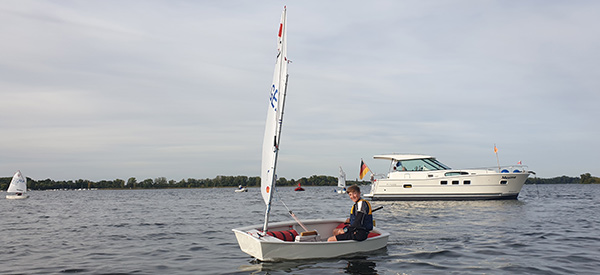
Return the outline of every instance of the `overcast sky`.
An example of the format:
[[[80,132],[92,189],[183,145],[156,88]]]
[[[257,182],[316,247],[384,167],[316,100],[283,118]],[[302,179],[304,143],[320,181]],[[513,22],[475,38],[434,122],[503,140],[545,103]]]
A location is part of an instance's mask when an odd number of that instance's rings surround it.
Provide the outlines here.
[[[265,119],[276,54],[276,38],[281,11],[287,3],[288,29],[289,87],[277,175],[290,179],[320,175],[336,176],[341,165],[350,179],[357,178],[361,157],[377,174],[386,172],[389,163],[371,156],[388,152],[431,154],[452,168],[496,167],[495,143],[502,166],[522,162],[542,178],[589,173],[600,177],[600,124],[600,1],[296,1],[288,3],[280,1],[51,1],[4,0],[0,2],[0,130],[0,176],[9,177],[17,170],[34,179],[89,180],[167,177],[174,180],[232,175],[258,176]]]

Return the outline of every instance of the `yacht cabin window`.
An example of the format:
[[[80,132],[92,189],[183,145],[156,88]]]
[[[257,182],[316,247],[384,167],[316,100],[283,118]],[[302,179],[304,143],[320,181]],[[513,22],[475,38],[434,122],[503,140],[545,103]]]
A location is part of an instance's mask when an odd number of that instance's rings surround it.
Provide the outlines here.
[[[422,171],[443,170],[447,170],[452,169],[433,158],[426,159],[422,159],[404,160],[400,161],[396,160],[392,161],[393,170],[398,171]]]

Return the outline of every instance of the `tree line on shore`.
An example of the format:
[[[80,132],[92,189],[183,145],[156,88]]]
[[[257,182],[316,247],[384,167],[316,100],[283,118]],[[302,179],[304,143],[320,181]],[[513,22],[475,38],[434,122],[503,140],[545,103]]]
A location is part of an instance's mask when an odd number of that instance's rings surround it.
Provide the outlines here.
[[[94,181],[79,179],[80,180],[56,181],[50,179],[38,180],[27,178],[27,183],[28,189],[35,190],[76,189],[157,189],[180,188],[208,188],[231,187],[245,186],[246,187],[256,187],[260,186],[260,177],[236,176],[224,176],[220,175],[212,179],[195,179],[191,178],[178,181],[168,179],[163,177],[138,181],[134,176],[125,181],[121,179]],[[314,175],[308,178],[304,177],[297,180],[288,180],[282,177],[277,180],[277,186],[295,186],[299,184],[303,186],[326,186],[337,185],[338,179],[334,177],[321,175],[321,176]],[[0,190],[6,190],[11,180],[10,176],[5,178],[0,178]],[[358,183],[353,181],[347,181],[348,185]]]
[[[179,181],[169,180],[163,177],[139,181],[133,176],[126,181],[121,179],[94,181],[79,179],[80,180],[56,181],[50,179],[40,180],[27,179],[28,188],[32,190],[78,189],[156,189],[179,188],[203,188],[236,187],[240,186],[251,187],[256,187],[260,186],[260,177],[236,176],[218,176],[213,179],[183,179]],[[525,184],[585,184],[600,183],[600,178],[592,176],[589,172],[577,177],[562,176],[553,178],[528,178]],[[299,184],[303,186],[337,186],[338,179],[332,176],[318,175],[313,175],[308,178],[304,177],[297,180],[292,179],[288,180],[282,177],[277,180],[277,186],[295,186]],[[0,190],[6,190],[11,181],[10,177],[0,178]],[[346,185],[356,184],[360,185],[369,184],[369,181],[353,181],[349,180]]]

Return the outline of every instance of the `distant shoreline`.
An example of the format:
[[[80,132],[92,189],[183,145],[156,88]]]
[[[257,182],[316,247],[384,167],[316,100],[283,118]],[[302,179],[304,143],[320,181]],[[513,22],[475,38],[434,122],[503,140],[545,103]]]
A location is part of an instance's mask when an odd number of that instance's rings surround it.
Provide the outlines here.
[[[40,180],[27,179],[28,190],[88,190],[92,189],[115,190],[144,189],[178,189],[201,188],[237,188],[240,186],[251,188],[260,186],[260,177],[236,176],[218,176],[212,179],[196,179],[190,178],[186,180],[183,179],[179,181],[169,180],[163,177],[139,181],[133,176],[126,181],[121,179],[94,181],[80,179],[75,181],[71,180],[67,181],[55,181],[50,179]],[[337,177],[321,175],[314,175],[307,178],[305,177],[296,180],[292,179],[288,180],[282,177],[277,180],[277,186],[296,186],[299,184],[304,187],[319,186],[329,186],[333,187],[337,186]],[[589,184],[600,183],[600,178],[595,177],[588,173],[576,177],[563,176],[552,178],[528,178],[525,184]],[[6,190],[11,181],[11,177],[4,177],[0,179],[0,190]],[[346,184],[369,185],[370,181],[361,181],[349,180]]]

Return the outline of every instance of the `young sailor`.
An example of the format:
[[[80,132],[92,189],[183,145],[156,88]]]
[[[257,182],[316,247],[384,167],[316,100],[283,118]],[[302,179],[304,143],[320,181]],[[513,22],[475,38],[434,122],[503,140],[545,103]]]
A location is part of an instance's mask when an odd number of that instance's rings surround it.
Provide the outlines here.
[[[347,190],[348,197],[355,203],[351,209],[350,216],[346,221],[347,225],[343,228],[338,228],[334,229],[332,237],[328,238],[328,241],[353,240],[362,241],[366,239],[369,233],[369,231],[373,229],[373,219],[371,206],[369,202],[361,198],[360,188],[356,185],[351,185]]]

